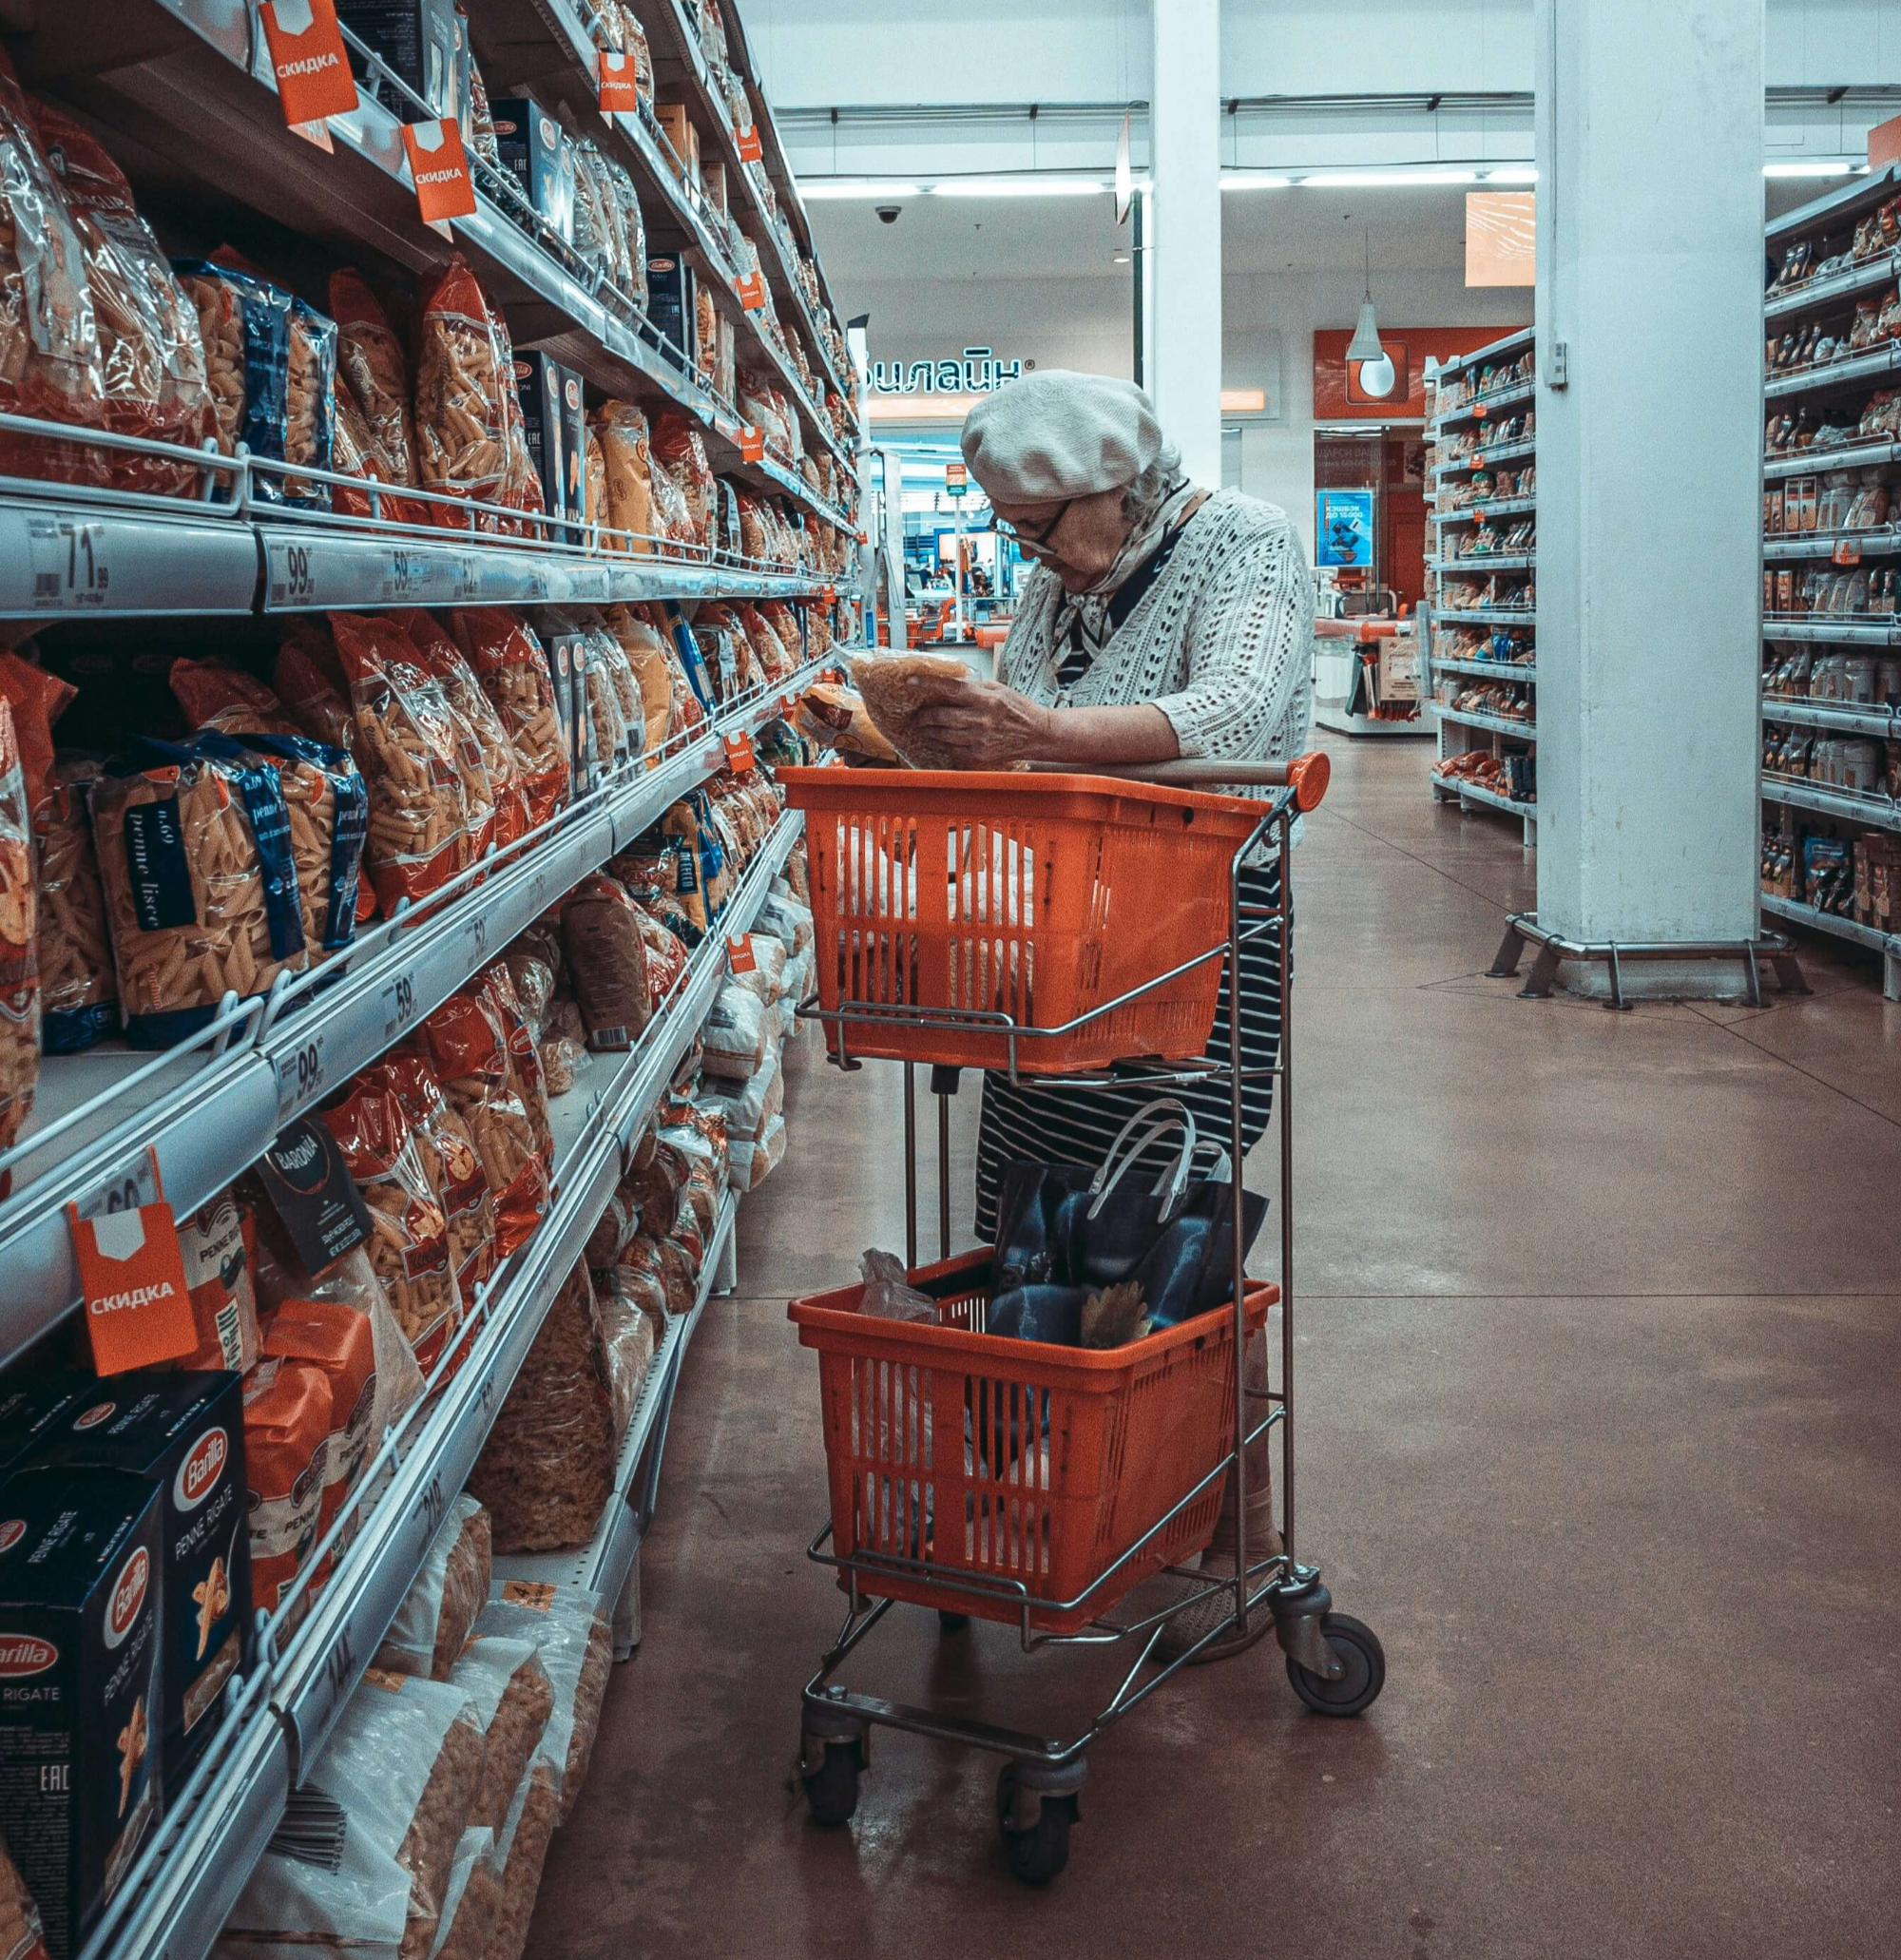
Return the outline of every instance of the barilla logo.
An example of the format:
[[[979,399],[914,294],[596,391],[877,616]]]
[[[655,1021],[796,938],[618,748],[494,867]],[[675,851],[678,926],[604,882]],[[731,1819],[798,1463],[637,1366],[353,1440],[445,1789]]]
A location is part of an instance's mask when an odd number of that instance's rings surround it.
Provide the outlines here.
[[[519,125],[510,120],[503,119],[495,119],[491,125],[498,136],[513,135],[518,132]]]
[[[196,1508],[214,1489],[229,1454],[229,1439],[223,1428],[213,1428],[202,1436],[182,1463],[175,1478],[173,1493],[174,1504],[179,1510],[187,1511]]]
[[[24,1520],[15,1518],[0,1523],[0,1555],[9,1551],[24,1538],[27,1528]]]
[[[649,259],[648,267],[650,272],[670,273],[675,269],[676,261],[669,258]]]
[[[556,142],[557,132],[555,125],[547,118],[542,118],[539,123],[539,132],[542,142],[550,145]]]
[[[518,380],[527,380],[531,375],[532,371],[531,364],[526,360],[518,359],[514,362],[514,373]]]
[[[125,1563],[114,1583],[107,1606],[105,1626],[105,1641],[108,1649],[118,1646],[134,1626],[146,1596],[150,1576],[150,1558],[145,1547],[139,1547]]]
[[[38,1674],[53,1666],[59,1659],[58,1649],[51,1643],[36,1636],[0,1634],[0,1678],[18,1678]]]
[[[84,1432],[108,1419],[116,1411],[116,1403],[108,1401],[95,1405],[76,1418],[72,1426],[75,1432]]]
[[[339,59],[334,51],[327,50],[322,53],[300,57],[276,67],[276,73],[279,80],[308,76],[340,67]]]
[[[571,376],[564,383],[564,396],[567,406],[571,409],[579,409],[581,402],[580,385],[577,379]]]
[[[97,1317],[120,1311],[140,1308],[176,1297],[176,1289],[167,1278],[152,1285],[141,1285],[104,1295],[90,1303],[90,1311]]]

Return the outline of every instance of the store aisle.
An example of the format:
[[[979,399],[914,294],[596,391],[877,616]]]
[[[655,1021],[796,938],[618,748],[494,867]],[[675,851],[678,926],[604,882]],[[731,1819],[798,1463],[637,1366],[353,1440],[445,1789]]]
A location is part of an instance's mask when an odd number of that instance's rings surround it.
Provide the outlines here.
[[[838,1621],[837,1595],[801,1554],[824,1509],[815,1369],[783,1317],[787,1295],[849,1277],[862,1245],[901,1242],[902,1134],[894,1068],[840,1077],[807,1038],[789,1098],[794,1151],[742,1218],[742,1297],[712,1307],[686,1365],[661,1520],[644,1560],[646,1643],[612,1684],[591,1777],[552,1850],[529,1950],[536,1960],[867,1953],[1150,1956],[1185,1948],[1356,1960],[1722,1960],[1891,1952],[1901,1926],[1895,1544],[1901,1544],[1901,1215],[1892,1201],[1901,1114],[1901,1021],[1859,971],[1810,952],[1815,999],[1769,1009],[1523,1003],[1484,976],[1505,903],[1529,902],[1516,827],[1433,809],[1414,745],[1340,746],[1335,790],[1297,856],[1303,1551],[1324,1562],[1339,1605],[1375,1626],[1390,1657],[1387,1693],[1362,1723],[1326,1723],[1300,1709],[1271,1643],[1166,1689],[1095,1750],[1069,1874],[1042,1895],[1008,1877],[995,1843],[992,1762],[879,1732],[854,1826],[820,1832],[789,1789],[800,1685]],[[1063,1726],[1080,1716],[1103,1666],[1052,1653],[1026,1661],[998,1627],[940,1644],[929,1616],[893,1615],[855,1676],[863,1684]]]

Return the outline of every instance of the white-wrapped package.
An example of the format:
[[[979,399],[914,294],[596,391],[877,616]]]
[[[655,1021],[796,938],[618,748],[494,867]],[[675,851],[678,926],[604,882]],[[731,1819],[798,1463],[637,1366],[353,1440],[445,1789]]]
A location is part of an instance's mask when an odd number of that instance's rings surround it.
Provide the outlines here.
[[[483,1960],[504,1898],[503,1874],[493,1830],[485,1827],[465,1831],[457,1846],[431,1960]]]
[[[754,962],[751,970],[734,973],[730,984],[746,990],[766,1001],[776,1000],[782,991],[788,957],[787,948],[777,937],[755,931],[749,936]]]
[[[789,886],[782,879],[776,882],[756,917],[754,931],[769,934],[784,945],[789,952],[797,953],[810,948],[814,939],[814,916],[811,909],[793,896]]]
[[[755,1142],[771,1120],[783,1109],[785,1085],[779,1050],[776,1046],[770,1048],[766,1062],[742,1085],[705,1088],[698,1099],[702,1106],[725,1117],[730,1144]]]
[[[490,1592],[490,1533],[489,1515],[476,1500],[463,1492],[453,1501],[374,1658],[374,1665],[393,1672],[446,1680]]]
[[[450,1685],[372,1668],[346,1705],[307,1781],[349,1814],[339,1868],[335,1874],[267,1851],[228,1919],[215,1951],[225,1960],[426,1960],[435,1943],[455,1856],[479,1783],[484,1753],[483,1736],[465,1695]]]
[[[477,1621],[477,1635],[530,1642],[537,1647],[552,1691],[552,1709],[533,1759],[554,1770],[561,1816],[566,1818],[586,1775],[612,1659],[611,1635],[598,1593],[538,1582],[509,1581],[498,1585]]]
[[[742,1084],[756,1073],[765,1060],[771,1035],[767,1002],[758,994],[730,980],[717,995],[702,1030],[704,1046],[702,1067],[704,1074]]]
[[[501,1872],[501,1898],[483,1960],[521,1960],[550,1838],[561,1815],[559,1774],[550,1763],[537,1759],[524,1779],[497,1844]]]
[[[532,1756],[546,1729],[552,1708],[552,1690],[537,1648],[527,1641],[479,1636],[469,1641],[450,1673],[449,1683],[468,1695],[485,1735],[485,1758],[481,1781],[471,1811],[471,1822],[498,1832],[505,1821]]]
[[[786,1126],[782,1116],[775,1116],[756,1142],[734,1141],[731,1147],[732,1182],[735,1190],[747,1191],[758,1187],[783,1160],[786,1138]]]

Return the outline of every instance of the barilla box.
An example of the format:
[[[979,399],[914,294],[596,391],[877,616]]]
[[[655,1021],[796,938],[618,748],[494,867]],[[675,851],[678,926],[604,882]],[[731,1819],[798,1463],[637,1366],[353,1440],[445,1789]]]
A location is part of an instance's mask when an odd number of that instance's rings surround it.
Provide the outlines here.
[[[586,715],[586,701],[577,690],[585,690],[585,639],[577,628],[545,620],[538,628],[547,658],[563,734],[564,751],[569,761],[575,795],[580,795],[583,786],[580,771],[579,727]]]
[[[572,242],[575,186],[573,155],[565,133],[552,115],[529,95],[491,98],[490,110],[501,164],[512,175],[535,212],[563,239]]]
[[[69,1960],[121,1885],[161,1814],[163,1786],[155,1709],[162,1683],[163,1499],[150,1481],[122,1471],[64,1466],[26,1469],[0,1485],[0,1835],[40,1912],[50,1960]]]
[[[646,261],[649,298],[647,312],[649,323],[663,342],[670,358],[692,369],[697,362],[697,323],[693,274],[682,259],[671,254],[650,256]]]
[[[517,355],[515,372],[528,451],[541,481],[547,514],[580,524],[586,516],[585,423],[582,381],[577,374],[541,352]]]
[[[97,1379],[77,1371],[46,1372],[18,1378],[0,1387],[0,1475],[16,1467],[25,1468],[41,1448],[44,1435],[78,1395],[96,1396]],[[0,1956],[5,1954],[4,1941],[0,1941]]]
[[[226,1371],[130,1373],[97,1383],[92,1397],[76,1398],[46,1436],[42,1461],[125,1470],[145,1477],[162,1495],[163,1689],[155,1733],[162,1741],[166,1786],[175,1789],[216,1726],[215,1714],[224,1683],[244,1664],[252,1613],[240,1374]]]
[[[336,16],[437,115],[461,120],[469,94],[470,53],[466,30],[458,19],[454,0],[337,0]],[[366,79],[367,66],[354,48],[350,50],[353,69],[359,83]],[[398,120],[415,120],[407,110]]]

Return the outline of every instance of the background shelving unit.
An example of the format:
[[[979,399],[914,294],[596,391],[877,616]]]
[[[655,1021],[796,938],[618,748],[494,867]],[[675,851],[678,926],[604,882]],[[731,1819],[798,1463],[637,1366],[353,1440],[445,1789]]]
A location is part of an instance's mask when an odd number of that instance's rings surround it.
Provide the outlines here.
[[[1434,799],[1519,816],[1528,845],[1535,835],[1536,673],[1535,331],[1527,327],[1438,367],[1428,424],[1431,545],[1423,624],[1427,695],[1438,734],[1436,763],[1429,779]],[[1506,765],[1497,779],[1478,780],[1442,775],[1443,764],[1475,750],[1489,752]]]
[[[466,505],[447,506],[469,528],[423,528],[289,509],[256,493],[269,465],[221,458],[221,498],[202,503],[0,478],[0,617],[41,626],[411,606],[590,605],[654,600],[782,599],[798,606],[809,656],[778,682],[735,700],[660,752],[606,773],[527,841],[468,872],[423,911],[374,924],[316,974],[225,1008],[203,1034],[157,1056],[108,1043],[43,1066],[34,1116],[1,1163],[11,1181],[0,1206],[0,1368],[29,1354],[79,1306],[66,1205],[86,1215],[151,1198],[154,1162],[180,1216],[229,1184],[285,1125],[404,1036],[548,906],[729,762],[726,743],[778,718],[826,664],[816,617],[843,644],[854,637],[861,409],[841,327],[734,9],[724,10],[737,90],[727,91],[682,0],[633,0],[656,56],[661,97],[682,96],[706,150],[726,162],[726,211],[688,180],[652,115],[601,117],[587,0],[472,0],[470,30],[490,88],[566,106],[634,175],[652,252],[682,252],[733,326],[740,367],[768,375],[792,406],[809,463],[764,450],[706,371],[536,219],[505,175],[476,164],[478,210],[445,235],[421,221],[400,141],[401,123],[432,111],[371,56],[356,110],[330,121],[330,150],[286,128],[257,10],[220,0],[74,0],[9,44],[28,86],[93,118],[133,181],[219,224],[246,222],[285,249],[387,277],[432,273],[461,249],[506,313],[517,350],[545,350],[578,372],[590,393],[681,409],[700,426],[714,471],[791,504],[810,538],[847,537],[849,575],[712,549],[682,556],[556,520],[509,519],[515,535],[478,530]],[[425,1398],[383,1437],[327,1541],[336,1563],[306,1618],[264,1627],[253,1668],[228,1684],[210,1743],[146,1838],[79,1960],[196,1960],[206,1953],[372,1658],[644,1125],[678,1073],[730,971],[727,935],[748,932],[802,832],[788,814],[747,858],[721,915],[631,1051],[587,1055],[554,1105],[554,1197],[534,1234],[489,1280]],[[709,1293],[732,1282],[737,1197],[729,1193],[702,1265],[699,1304],[662,1329],[594,1538],[578,1550],[521,1562],[620,1602],[617,1652],[638,1640],[638,1547],[653,1510],[670,1411],[691,1335]],[[110,576],[73,577],[77,545]]]
[[[1880,953],[1887,998],[1901,1000],[1901,913],[1883,910],[1887,859],[1901,859],[1901,622],[1895,592],[1901,563],[1901,416],[1885,401],[1901,360],[1901,338],[1891,338],[1901,252],[1875,215],[1901,193],[1901,168],[1891,165],[1770,222],[1765,242],[1774,272],[1764,303],[1765,341],[1760,760],[1762,913]]]

